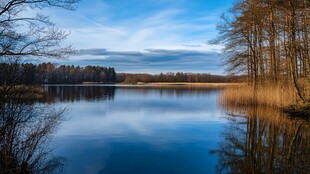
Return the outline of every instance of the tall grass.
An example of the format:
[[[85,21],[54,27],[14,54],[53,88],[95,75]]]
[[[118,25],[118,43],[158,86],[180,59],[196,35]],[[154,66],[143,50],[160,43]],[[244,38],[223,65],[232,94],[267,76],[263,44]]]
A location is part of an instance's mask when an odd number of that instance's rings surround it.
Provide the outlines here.
[[[281,108],[287,107],[291,105],[296,104],[298,100],[298,96],[296,94],[294,87],[287,85],[275,85],[259,86],[254,92],[254,88],[251,86],[243,85],[245,86],[229,87],[224,89],[219,98],[221,104],[228,105],[239,105],[237,106],[251,105],[255,104],[255,105],[272,107]]]

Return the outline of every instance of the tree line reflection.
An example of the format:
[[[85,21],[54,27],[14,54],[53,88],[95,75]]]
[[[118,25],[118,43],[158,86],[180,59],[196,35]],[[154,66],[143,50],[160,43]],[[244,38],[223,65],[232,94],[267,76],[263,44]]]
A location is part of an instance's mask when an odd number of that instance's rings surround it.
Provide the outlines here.
[[[158,92],[160,96],[172,96],[179,97],[193,95],[193,94],[200,95],[208,95],[218,91],[220,88],[210,88],[190,86],[181,85],[177,86],[155,86],[139,85],[135,86],[129,85],[119,86],[107,85],[109,86],[97,85],[58,85],[56,86],[48,85],[44,87],[44,97],[40,100],[43,102],[53,103],[56,102],[63,102],[86,101],[105,101],[114,100],[115,95],[118,90],[120,95],[124,92],[125,93],[139,93],[139,95],[151,95]]]
[[[211,152],[219,155],[219,161],[217,167],[218,172],[220,173],[229,171],[229,173],[306,173],[310,171],[310,123],[304,120],[292,119],[285,116],[281,111],[270,108],[259,107],[255,106],[248,107],[244,106],[234,106],[222,105],[223,109],[228,113],[227,119],[229,120],[229,125],[222,134],[222,140],[218,149]]]
[[[82,86],[76,85],[74,86],[45,86],[44,89],[44,93],[45,93],[43,101],[46,102],[61,102],[80,101],[84,100],[89,101],[98,100],[112,100],[114,99],[115,91],[115,86]]]
[[[143,85],[139,87],[138,88],[134,86],[125,86],[121,88],[125,91],[133,93],[133,92],[142,94],[143,95],[150,95],[154,93],[158,94],[158,92],[160,96],[179,97],[183,97],[195,95],[209,95],[222,89],[223,88],[215,87],[208,87],[200,86],[180,85],[162,85],[155,86],[157,85],[151,86]]]

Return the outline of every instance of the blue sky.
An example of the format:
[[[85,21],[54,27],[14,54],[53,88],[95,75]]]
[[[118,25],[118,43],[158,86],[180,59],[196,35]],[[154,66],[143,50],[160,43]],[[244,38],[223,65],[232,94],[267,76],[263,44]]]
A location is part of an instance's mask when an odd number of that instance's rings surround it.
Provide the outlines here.
[[[220,15],[228,9],[232,4],[233,0],[122,0],[82,0],[78,5],[77,11],[67,11],[60,9],[49,9],[43,12],[50,16],[52,21],[60,28],[72,32],[64,44],[72,44],[76,49],[81,50],[79,54],[72,56],[67,60],[58,60],[53,62],[63,64],[114,66],[118,72],[153,73],[182,71],[183,72],[195,72],[204,73],[223,74],[223,69],[220,58],[221,46],[217,45],[209,45],[205,43],[216,36],[216,25],[219,21]]]

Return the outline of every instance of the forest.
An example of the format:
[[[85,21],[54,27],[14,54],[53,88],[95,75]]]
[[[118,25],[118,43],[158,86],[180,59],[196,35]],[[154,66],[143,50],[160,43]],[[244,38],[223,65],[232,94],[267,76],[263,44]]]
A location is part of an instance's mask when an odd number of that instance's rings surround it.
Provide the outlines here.
[[[309,100],[310,64],[310,42],[309,38],[310,34],[310,1],[306,0],[238,0],[228,12],[222,15],[222,22],[217,25],[219,36],[210,42],[224,45],[224,59],[228,72],[234,74],[245,74],[247,77],[247,82],[257,91],[261,90],[267,95],[267,91],[270,86],[277,86],[279,93],[279,100],[285,100],[289,98],[284,95],[288,92],[293,93],[296,97],[291,104],[298,103],[307,103]],[[276,90],[270,93],[276,95]],[[268,103],[268,101],[263,102]]]
[[[43,63],[39,64],[27,63],[22,64],[14,63],[0,63],[0,83],[3,84],[7,83],[32,84],[76,84],[86,82],[111,83],[114,83],[116,79],[116,74],[114,68],[110,67],[92,66],[87,66],[83,67],[70,65],[58,65],[48,62],[50,63]]]
[[[197,83],[223,83],[236,82],[240,82],[244,81],[244,76],[230,76],[218,75],[214,75],[207,73],[190,73],[176,72],[178,73],[168,72],[170,73],[150,74],[138,74],[122,73],[118,73],[117,76],[117,82],[121,83],[134,84],[138,83],[139,82],[147,83],[166,82],[178,82]]]
[[[245,78],[241,76],[231,76],[213,75],[206,73],[185,73],[179,72],[175,73],[145,74],[123,73],[116,73],[114,67],[89,66],[59,65],[48,62],[48,63],[35,64],[31,63],[0,63],[0,84],[16,83],[19,84],[72,84],[91,83],[115,83],[136,84],[139,82],[147,83],[166,82],[180,82],[203,83],[218,83],[242,81]]]

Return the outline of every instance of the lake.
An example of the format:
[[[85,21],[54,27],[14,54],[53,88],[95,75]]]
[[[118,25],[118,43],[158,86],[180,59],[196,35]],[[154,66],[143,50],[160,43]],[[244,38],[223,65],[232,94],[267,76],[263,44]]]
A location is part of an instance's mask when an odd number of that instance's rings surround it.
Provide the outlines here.
[[[45,101],[58,108],[67,108],[66,119],[62,123],[53,139],[54,154],[65,157],[65,172],[69,174],[121,174],[125,173],[142,174],[151,174],[155,173],[168,174],[176,173],[181,174],[189,173],[193,174],[210,173],[225,173],[229,172],[238,173],[275,173],[282,172],[305,173],[309,171],[310,157],[310,136],[309,123],[302,120],[290,119],[277,110],[257,107],[240,107],[223,105],[217,100],[223,89],[183,86],[109,85],[56,85],[54,86],[45,86]]]

